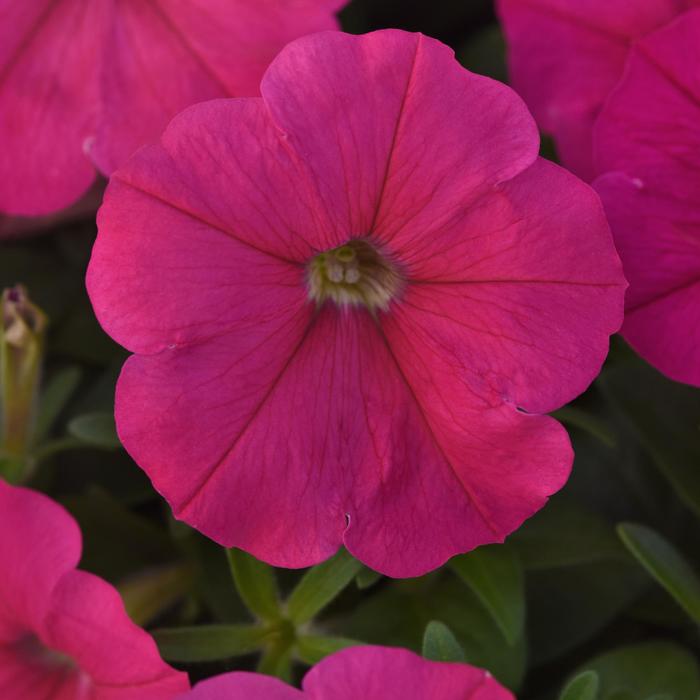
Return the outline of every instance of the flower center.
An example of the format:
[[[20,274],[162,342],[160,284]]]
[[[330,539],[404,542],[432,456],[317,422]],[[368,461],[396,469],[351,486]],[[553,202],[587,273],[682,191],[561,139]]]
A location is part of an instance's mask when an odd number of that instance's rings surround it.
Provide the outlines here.
[[[338,304],[365,305],[371,312],[380,309],[386,311],[391,301],[401,289],[402,279],[394,264],[371,244],[363,239],[354,239],[341,246],[316,255],[309,263],[307,276],[309,297],[319,305],[329,299]]]

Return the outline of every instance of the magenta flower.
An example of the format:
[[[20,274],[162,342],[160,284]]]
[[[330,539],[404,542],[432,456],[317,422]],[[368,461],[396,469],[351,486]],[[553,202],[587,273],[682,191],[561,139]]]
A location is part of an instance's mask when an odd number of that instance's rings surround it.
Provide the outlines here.
[[[673,379],[700,386],[700,172],[700,83],[696,68],[700,63],[700,9],[683,15],[670,25],[643,40],[633,49],[624,78],[609,100],[597,124],[594,141],[597,160],[602,171],[614,171],[599,178],[595,184],[603,199],[630,284],[623,335],[643,357]]]
[[[496,0],[509,48],[509,67],[513,86],[524,98],[543,130],[554,136],[562,163],[585,179],[592,180],[595,174],[592,156],[592,131],[595,120],[606,98],[621,76],[630,47],[635,40],[663,25],[688,8],[700,5],[699,0]]]
[[[113,177],[98,218],[99,232],[88,274],[88,289],[104,329],[135,354],[126,363],[117,387],[116,412],[121,441],[173,507],[174,514],[226,546],[238,546],[277,566],[302,567],[327,559],[342,544],[376,570],[395,576],[421,575],[459,552],[504,539],[565,483],[573,457],[565,430],[545,414],[582,392],[601,368],[610,335],[621,325],[625,284],[600,203],[593,190],[557,166],[539,159],[536,126],[519,98],[506,86],[463,70],[447,47],[422,35],[385,31],[358,37],[329,32],[302,39],[285,48],[264,75],[261,98],[213,101],[189,109],[171,123],[160,144],[143,150]]]
[[[303,692],[291,687],[274,678],[258,674],[237,672],[227,674],[203,681],[181,700],[325,700],[330,697],[339,700],[424,700],[428,698],[443,700],[514,700],[513,695],[490,676],[488,672],[465,664],[428,661],[404,649],[366,646],[349,648],[327,657],[308,672],[303,681]]]
[[[345,0],[287,0],[283,3],[257,0],[128,1],[105,0],[0,0],[0,212],[28,215],[48,214],[75,202],[95,178],[95,167],[107,176],[143,144],[157,139],[170,118],[182,109],[201,100],[230,95],[257,95],[260,78],[270,61],[287,42],[302,35],[337,26],[332,14]]]
[[[103,580],[75,568],[81,554],[81,537],[76,523],[63,508],[40,493],[8,485],[0,480],[0,560],[3,564],[0,579],[0,697],[6,700],[72,700],[87,698],[94,700],[167,700],[177,697],[190,687],[186,675],[175,671],[163,662],[151,637],[131,622],[116,591]]]

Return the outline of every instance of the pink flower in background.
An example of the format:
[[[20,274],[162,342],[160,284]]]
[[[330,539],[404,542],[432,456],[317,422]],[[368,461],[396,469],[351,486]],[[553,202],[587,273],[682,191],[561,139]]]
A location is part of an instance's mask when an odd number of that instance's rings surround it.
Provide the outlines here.
[[[595,185],[603,199],[630,286],[627,297],[623,335],[643,357],[673,379],[700,386],[700,9],[685,14],[670,25],[642,40],[632,52],[624,78],[609,100],[597,124],[594,141],[596,155],[601,171],[612,171],[598,179]]]
[[[140,146],[157,139],[170,118],[182,109],[199,101],[226,95],[257,95],[260,78],[272,58],[287,42],[304,34],[337,26],[332,14],[345,3],[341,0],[103,0],[0,0],[0,212],[28,215],[47,214],[72,204],[87,190],[95,176],[95,167],[107,176]]]
[[[388,30],[359,37],[329,32],[302,39],[287,47],[265,73],[261,99],[214,101],[188,109],[170,124],[159,145],[144,149],[113,177],[98,218],[99,232],[88,274],[88,289],[103,327],[134,354],[125,365],[117,388],[116,413],[121,440],[180,518],[226,546],[238,546],[275,565],[302,568],[327,558],[342,544],[373,568],[393,576],[415,576],[437,567],[454,554],[505,538],[566,482],[573,457],[568,437],[559,423],[544,415],[581,393],[600,370],[611,334],[621,325],[625,283],[598,197],[588,186],[558,167],[539,158],[536,126],[519,98],[506,86],[463,70],[447,47],[420,35]]]
[[[424,700],[431,698],[442,700],[514,700],[513,695],[492,678],[489,673],[465,664],[428,661],[404,649],[363,646],[346,649],[327,657],[308,672],[303,681],[303,692],[293,688],[274,678],[258,674],[234,672],[213,678],[200,683],[181,700],[325,700],[330,697],[339,700]]]
[[[0,480],[0,559],[2,566],[0,577],[0,696],[5,700],[144,700],[167,700],[177,697],[190,687],[186,675],[175,671],[163,662],[151,637],[131,622],[116,591],[104,581],[88,573],[75,569],[81,553],[81,537],[76,523],[63,508],[42,494],[23,488],[12,487]]]
[[[700,0],[496,0],[508,44],[510,73],[513,87],[523,96],[543,130],[553,135],[561,162],[583,178],[590,180],[596,175],[592,158],[592,131],[594,122],[605,100],[621,76],[629,50],[635,40],[663,25],[688,8],[700,5]]]

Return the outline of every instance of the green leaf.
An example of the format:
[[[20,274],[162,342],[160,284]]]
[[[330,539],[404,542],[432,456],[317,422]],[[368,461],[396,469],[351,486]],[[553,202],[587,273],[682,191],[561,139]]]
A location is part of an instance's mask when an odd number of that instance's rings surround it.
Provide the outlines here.
[[[166,531],[151,520],[126,508],[113,497],[111,493],[97,486],[90,486],[84,494],[66,499],[64,504],[80,524],[83,535],[83,554],[80,565],[96,574],[111,580],[124,580],[135,572],[150,567],[168,566],[181,557]]]
[[[356,582],[358,589],[363,590],[371,587],[382,578],[382,574],[371,569],[365,566],[363,566],[356,577]]]
[[[150,569],[135,576],[130,577],[117,587],[130,617],[138,626],[145,626],[163,612],[169,608],[188,593],[193,579],[191,568],[186,565],[175,565],[156,569]]]
[[[526,571],[558,569],[612,561],[626,561],[628,557],[616,536],[612,525],[598,515],[583,508],[572,501],[559,496],[550,500],[546,508],[529,520],[509,538],[509,543],[515,546],[518,555]]]
[[[267,649],[261,657],[257,666],[257,672],[263,674],[277,677],[287,683],[291,683],[292,659],[292,649],[291,645],[285,644],[280,645],[274,644]]]
[[[515,546],[527,573],[527,603],[529,655],[534,664],[543,664],[560,657],[591,638],[624,609],[635,601],[648,585],[648,580],[625,550],[613,527],[598,515],[587,511],[558,495],[541,511],[509,538],[509,543]]]
[[[450,629],[443,623],[439,621],[430,621],[426,627],[423,638],[422,655],[427,659],[435,661],[454,662],[465,662],[465,656],[464,651]]]
[[[324,619],[324,627],[336,634],[361,640],[365,643],[408,648],[418,653],[422,651],[423,632],[430,621],[438,620],[448,625],[464,651],[467,663],[483,668],[488,668],[499,681],[516,691],[525,672],[526,646],[522,636],[513,647],[505,644],[503,636],[493,619],[473,592],[454,576],[435,573],[418,579],[399,581],[389,580],[378,590],[348,610],[336,613],[336,617]]]
[[[273,621],[280,619],[282,615],[280,609],[278,592],[273,568],[249,554],[239,549],[228,549],[227,553],[232,575],[237,589],[243,601],[254,616],[262,620]]]
[[[522,635],[525,615],[524,590],[524,579],[521,565],[512,548],[506,544],[498,544],[479,548],[469,553],[454,558],[449,562],[452,569],[475,593],[492,616],[510,646]]]
[[[77,438],[90,445],[105,449],[116,449],[121,445],[117,434],[113,415],[109,413],[96,412],[79,416],[70,421],[68,427],[68,431],[72,436]]]
[[[633,365],[611,368],[604,372],[599,383],[606,396],[632,426],[639,441],[651,456],[657,468],[671,484],[680,500],[700,516],[700,454],[700,392],[695,388],[671,381],[641,361],[635,361]]]
[[[594,671],[584,671],[573,678],[565,687],[560,696],[560,700],[597,700],[599,685],[599,679],[598,674]]]
[[[48,383],[40,398],[40,404],[35,431],[35,439],[37,443],[42,442],[48,435],[53,425],[68,401],[77,389],[82,376],[82,370],[78,367],[67,367],[54,375]]]
[[[598,674],[600,683],[599,700],[634,700],[660,694],[670,695],[675,700],[697,700],[700,692],[700,669],[692,653],[673,643],[665,642],[648,642],[620,648],[586,662],[580,670],[591,670]]]
[[[299,657],[303,662],[309,665],[314,665],[327,656],[340,650],[350,647],[362,644],[360,641],[342,637],[333,637],[314,635],[303,635],[298,638],[296,650]]]
[[[198,626],[155,630],[152,634],[164,659],[168,661],[185,663],[221,660],[251,653],[264,647],[270,632],[256,625],[200,625]]]
[[[288,613],[291,620],[298,625],[308,622],[339,595],[358,573],[362,565],[343,548],[335,556],[323,563],[308,570],[290,596],[288,602]]]
[[[655,531],[643,525],[625,523],[618,526],[619,536],[628,549],[656,581],[664,587],[696,623],[700,623],[700,580],[688,563],[673,545]]]
[[[577,407],[570,406],[566,406],[552,413],[552,416],[566,425],[584,430],[599,440],[605,445],[611,448],[615,447],[617,443],[616,437],[614,433],[603,420],[594,414]]]

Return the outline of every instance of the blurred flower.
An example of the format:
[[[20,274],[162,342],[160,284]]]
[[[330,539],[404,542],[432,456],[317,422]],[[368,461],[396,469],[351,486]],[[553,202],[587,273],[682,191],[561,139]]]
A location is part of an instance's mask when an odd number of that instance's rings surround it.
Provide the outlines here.
[[[609,99],[597,123],[594,140],[596,156],[602,171],[611,171],[594,183],[604,202],[630,285],[627,297],[623,335],[644,358],[673,379],[700,386],[700,205],[700,9],[683,15],[670,25],[650,35],[633,48],[624,78]]]
[[[463,70],[447,47],[420,35],[386,31],[357,37],[331,32],[301,39],[282,51],[262,80],[263,99],[223,100],[192,107],[172,122],[159,145],[144,149],[112,178],[98,221],[100,231],[88,274],[88,289],[101,324],[118,341],[135,353],[123,369],[115,398],[118,429],[123,443],[182,519],[226,546],[238,546],[273,564],[301,568],[329,557],[342,543],[371,568],[395,576],[415,576],[441,565],[449,556],[503,538],[537,510],[567,479],[573,454],[565,430],[545,414],[580,394],[597,374],[622,317],[624,281],[600,202],[593,190],[559,167],[539,159],[536,125],[517,96],[506,86]]]
[[[343,4],[343,0],[287,0],[281,3],[257,0],[197,0],[186,2],[93,0],[88,3],[78,0],[0,0],[0,212],[27,215],[47,214],[72,204],[88,189],[95,176],[94,167],[108,175],[141,145],[156,140],[169,119],[183,108],[200,101],[228,95],[256,95],[260,78],[272,58],[287,42],[306,33],[338,26],[331,14]]]
[[[0,559],[3,565],[0,580],[0,696],[5,700],[75,700],[88,697],[98,700],[164,700],[177,697],[189,687],[186,675],[175,671],[162,661],[151,637],[128,619],[118,593],[106,582],[88,573],[75,569],[81,553],[81,537],[76,523],[63,508],[42,494],[23,488],[9,486],[0,480]]]
[[[237,698],[252,700],[324,700],[331,697],[337,700],[424,700],[429,697],[444,700],[513,700],[513,695],[490,676],[487,672],[465,664],[428,661],[404,649],[367,646],[357,646],[329,655],[308,672],[303,681],[303,692],[291,687],[274,678],[259,674],[235,672],[212,678],[200,683],[181,700],[227,700]]]
[[[583,2],[571,0],[497,0],[497,8],[503,24],[509,50],[509,65],[512,85],[528,104],[542,129],[554,137],[562,163],[583,178],[591,180],[595,175],[592,152],[592,133],[593,125],[608,95],[622,75],[628,52],[634,41],[668,22],[688,8],[700,5],[700,0],[587,0]]]

